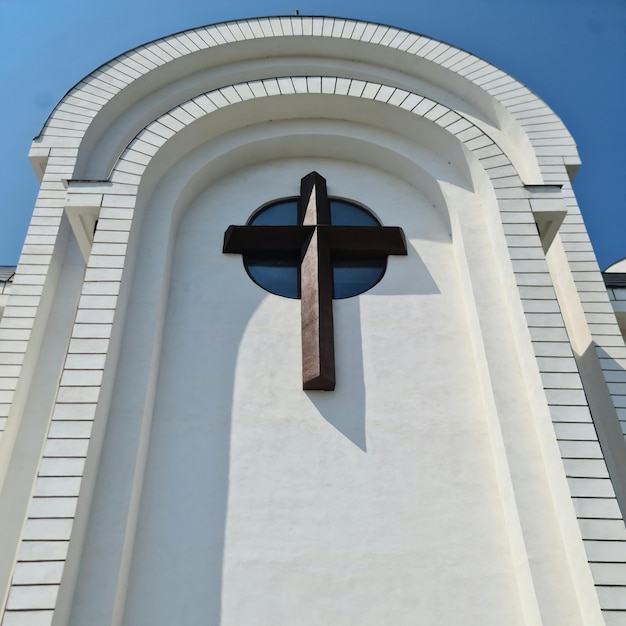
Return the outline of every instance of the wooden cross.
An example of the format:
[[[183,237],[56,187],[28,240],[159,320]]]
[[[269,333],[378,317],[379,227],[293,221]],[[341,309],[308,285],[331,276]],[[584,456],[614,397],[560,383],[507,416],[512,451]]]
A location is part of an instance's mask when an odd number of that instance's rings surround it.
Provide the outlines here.
[[[316,172],[312,172],[301,180],[301,191],[298,203],[298,225],[270,226],[229,226],[225,234],[223,252],[245,254],[269,258],[287,253],[300,253],[300,285],[302,344],[303,390],[333,390],[335,386],[334,339],[333,326],[333,258],[348,259],[352,258],[365,259],[385,258],[389,255],[407,255],[407,250],[403,231],[400,227],[364,226],[331,226],[329,199],[327,195],[326,180]]]

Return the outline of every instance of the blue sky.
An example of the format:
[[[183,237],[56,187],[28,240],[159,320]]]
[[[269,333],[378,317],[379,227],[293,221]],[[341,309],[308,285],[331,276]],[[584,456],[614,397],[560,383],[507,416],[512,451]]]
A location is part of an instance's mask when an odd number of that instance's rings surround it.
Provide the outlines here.
[[[218,21],[264,15],[291,15],[299,8],[301,15],[332,15],[382,22],[431,36],[472,52],[517,78],[535,92],[562,118],[577,142],[583,164],[573,185],[602,269],[626,254],[626,0],[387,0],[380,2],[349,0],[326,1],[218,0],[0,0],[0,198],[0,265],[16,264],[39,186],[27,158],[30,143],[57,102],[80,79],[101,64],[135,46],[174,32]]]

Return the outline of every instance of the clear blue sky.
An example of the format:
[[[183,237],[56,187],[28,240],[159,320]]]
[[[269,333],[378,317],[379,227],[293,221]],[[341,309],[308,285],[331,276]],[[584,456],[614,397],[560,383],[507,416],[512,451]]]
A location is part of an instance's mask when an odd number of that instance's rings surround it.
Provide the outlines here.
[[[626,254],[626,0],[386,0],[284,1],[262,0],[0,0],[0,238],[0,265],[16,264],[39,186],[27,160],[30,143],[57,102],[78,81],[102,63],[138,45],[173,32],[218,21],[264,15],[291,15],[297,7],[303,15],[332,15],[382,22],[431,36],[472,52],[517,78],[547,102],[564,121],[577,142],[583,164],[573,184],[602,269]]]

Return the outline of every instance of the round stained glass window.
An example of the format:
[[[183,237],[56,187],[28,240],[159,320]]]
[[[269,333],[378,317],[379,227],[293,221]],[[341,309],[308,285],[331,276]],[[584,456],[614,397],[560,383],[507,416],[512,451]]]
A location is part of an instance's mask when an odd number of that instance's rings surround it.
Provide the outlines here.
[[[300,297],[300,257],[292,253],[285,252],[282,256],[274,256],[270,259],[247,253],[243,255],[245,268],[252,280],[264,289],[274,294],[296,299]],[[351,297],[367,291],[380,281],[386,269],[386,258],[342,258],[334,254],[332,258],[333,298],[338,299]],[[298,225],[298,200],[294,198],[276,202],[261,209],[249,219],[248,225],[259,226]],[[355,204],[341,200],[329,199],[330,211],[330,224],[336,226],[361,226],[380,227],[380,223],[369,211]]]

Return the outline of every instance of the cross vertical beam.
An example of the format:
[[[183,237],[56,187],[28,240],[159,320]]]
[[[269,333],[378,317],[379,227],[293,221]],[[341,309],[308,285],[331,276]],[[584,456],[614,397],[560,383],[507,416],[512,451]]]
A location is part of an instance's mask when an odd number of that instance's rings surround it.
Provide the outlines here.
[[[300,268],[301,317],[302,345],[303,390],[335,390],[334,336],[333,329],[333,292],[331,250],[321,239],[326,235],[316,228],[304,250]],[[330,225],[330,212],[325,179],[316,172],[312,172],[301,180],[301,191],[298,208],[298,223],[304,226]]]

